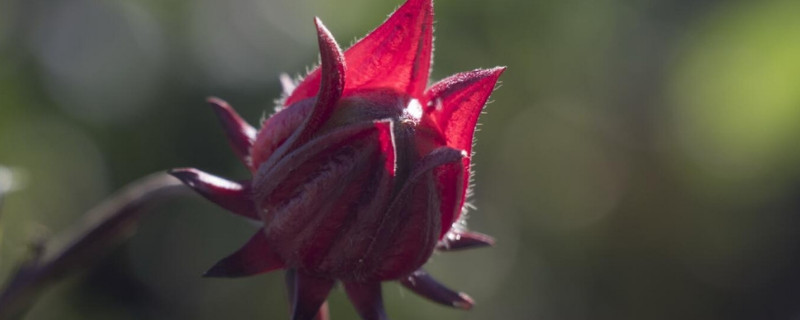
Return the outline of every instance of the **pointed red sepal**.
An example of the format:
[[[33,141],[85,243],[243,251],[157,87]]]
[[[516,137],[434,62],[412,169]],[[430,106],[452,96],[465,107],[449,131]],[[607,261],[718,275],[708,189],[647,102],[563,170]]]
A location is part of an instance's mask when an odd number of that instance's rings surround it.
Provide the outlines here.
[[[454,231],[449,233],[437,244],[436,249],[440,251],[456,251],[490,246],[494,246],[495,240],[490,236],[476,232],[466,231]]]
[[[249,167],[250,163],[250,151],[254,142],[257,131],[239,116],[231,106],[227,102],[215,97],[210,97],[206,100],[212,107],[219,119],[222,125],[230,145],[236,154],[245,165]]]
[[[250,276],[267,272],[283,268],[284,264],[280,256],[274,252],[270,246],[263,229],[259,229],[258,231],[244,246],[234,253],[218,262],[203,275],[205,277],[221,277],[230,278]]]
[[[421,269],[419,269],[409,276],[400,281],[402,285],[419,295],[432,301],[443,305],[466,310],[472,309],[474,302],[469,296],[464,293],[454,291],[441,284],[431,277],[428,273]]]
[[[330,32],[323,24],[319,18],[315,18],[315,23],[317,30],[321,61],[321,76],[320,86],[317,96],[317,100],[311,113],[304,124],[303,130],[298,140],[294,141],[295,147],[300,144],[307,142],[316,131],[330,116],[343,92],[345,85],[345,75],[346,69],[345,60],[341,50]]]
[[[498,67],[493,69],[477,70],[457,74],[440,81],[425,92],[425,100],[427,104],[424,116],[431,117],[441,130],[447,139],[447,146],[471,152],[473,136],[478,118],[505,67]]]
[[[354,282],[344,282],[343,284],[349,299],[355,307],[362,320],[388,320],[387,316],[384,309],[382,296],[381,283],[379,282],[360,283]]]
[[[344,89],[345,83],[345,62],[343,54],[335,40],[319,18],[315,18],[315,24],[317,29],[320,54],[322,75],[316,101],[311,112],[298,129],[288,138],[286,142],[277,149],[271,157],[279,158],[309,141],[332,113]]]
[[[287,272],[287,286],[289,286],[290,300],[292,307],[292,320],[312,320],[316,319],[321,320],[326,318],[327,312],[321,312],[321,308],[334,284],[334,280],[316,277],[297,270],[292,269]]]
[[[251,197],[251,188],[249,182],[241,183],[227,180],[201,171],[193,168],[185,168],[181,169],[172,169],[168,173],[177,178],[205,198],[215,203],[223,208],[243,217],[255,220],[261,220],[257,210]]]
[[[433,5],[431,0],[408,0],[381,25],[346,51],[345,56],[348,65],[353,66],[347,73],[346,91],[365,88],[388,88],[413,97],[421,97],[427,83],[430,70],[433,44],[432,38],[433,20]],[[295,89],[283,105],[288,106],[301,100],[312,97],[316,94],[320,76],[319,70],[315,68]]]
[[[447,145],[451,147],[464,150],[471,156],[474,133],[478,118],[505,67],[498,67],[493,69],[477,70],[456,74],[435,84],[426,91],[424,100],[426,105],[422,123],[434,123],[445,137]],[[457,221],[460,216],[469,184],[471,158],[467,157],[463,162],[463,169],[461,189],[461,203],[457,207],[453,221]],[[444,180],[448,180],[449,176],[443,176]]]

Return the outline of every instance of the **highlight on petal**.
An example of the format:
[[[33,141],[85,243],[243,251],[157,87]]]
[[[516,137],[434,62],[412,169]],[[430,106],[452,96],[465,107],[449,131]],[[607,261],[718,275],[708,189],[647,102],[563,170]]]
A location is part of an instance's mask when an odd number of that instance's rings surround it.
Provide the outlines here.
[[[413,292],[432,301],[443,305],[467,310],[473,308],[474,302],[469,296],[464,293],[457,292],[450,289],[441,284],[431,277],[428,273],[421,269],[419,269],[406,278],[400,281],[402,285],[409,289]]]
[[[316,277],[299,270],[292,270],[294,278],[293,283],[293,289],[290,289],[292,305],[292,320],[313,320],[319,313],[321,308],[334,284],[334,280]]]
[[[228,103],[216,97],[210,97],[206,100],[213,108],[221,123],[230,144],[236,154],[245,165],[249,167],[250,161],[250,153],[256,134],[256,130],[240,117]]]
[[[490,236],[480,233],[462,230],[455,230],[450,232],[437,244],[436,249],[440,251],[457,251],[490,246],[494,246],[495,240]]]
[[[382,296],[381,283],[377,282],[360,283],[356,282],[344,282],[344,287],[349,299],[355,307],[362,320],[386,320],[388,319],[384,309]]]
[[[231,255],[223,259],[218,262],[204,274],[204,277],[241,277],[259,274],[283,268],[284,264],[280,257],[270,246],[263,229],[259,229],[257,233],[240,249]]]
[[[388,88],[413,97],[421,97],[428,80],[432,57],[433,5],[431,0],[409,0],[399,8],[381,25],[346,51],[345,56],[348,65],[352,66],[347,72],[347,82],[345,91],[367,88]],[[299,84],[283,104],[287,106],[315,95],[320,81],[320,71],[316,68]]]
[[[293,79],[286,73],[281,73],[279,76],[279,80],[281,84],[283,95],[287,97],[295,90],[296,85]]]
[[[386,120],[382,121],[376,121],[375,125],[378,132],[378,139],[380,147],[380,151],[383,156],[385,171],[393,177],[397,168],[396,159],[396,149],[393,132],[394,123],[390,120]]]
[[[243,217],[261,221],[251,196],[251,187],[249,181],[245,183],[241,183],[227,180],[201,171],[193,168],[184,168],[180,169],[172,169],[168,173],[177,178],[202,196],[225,209]]]

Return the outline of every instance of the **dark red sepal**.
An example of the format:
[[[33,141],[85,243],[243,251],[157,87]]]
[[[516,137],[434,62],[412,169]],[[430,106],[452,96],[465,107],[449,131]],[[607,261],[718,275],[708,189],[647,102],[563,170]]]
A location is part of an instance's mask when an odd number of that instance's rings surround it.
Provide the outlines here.
[[[450,231],[437,245],[435,250],[444,251],[456,251],[490,246],[494,246],[495,240],[490,236],[476,232],[466,231]]]
[[[290,289],[292,308],[292,320],[313,320],[320,314],[320,310],[334,284],[334,280],[310,275],[300,270],[292,270],[286,273],[288,278],[289,274],[293,277],[292,284],[294,289]],[[287,284],[291,281],[287,278]]]
[[[350,300],[355,307],[362,320],[386,320],[388,319],[384,309],[382,296],[381,283],[377,282],[360,283],[358,282],[344,282],[344,287]]]
[[[284,145],[279,148],[273,156],[282,156],[285,152],[289,152],[310,140],[324,122],[328,120],[341,96],[345,86],[345,71],[346,67],[344,57],[337,43],[329,31],[323,24],[319,18],[315,18],[315,23],[318,35],[318,42],[320,51],[321,67],[321,81],[315,104],[311,112],[303,123]]]
[[[204,197],[225,209],[243,217],[261,221],[251,196],[251,185],[249,181],[242,183],[232,181],[203,172],[193,168],[182,168],[180,169],[173,169],[167,172],[175,177]]]
[[[273,251],[267,240],[263,229],[259,229],[257,233],[240,249],[231,255],[219,261],[202,276],[207,277],[221,277],[230,278],[250,276],[267,272],[283,268],[284,264],[279,255]]]
[[[215,97],[210,97],[206,100],[212,107],[221,123],[230,145],[236,154],[245,165],[249,167],[251,162],[250,155],[250,150],[254,142],[257,131],[239,116],[231,106],[227,102]]]
[[[450,289],[441,284],[431,277],[428,273],[421,269],[419,269],[412,274],[400,281],[402,285],[409,289],[413,292],[434,302],[448,306],[467,310],[472,308],[474,304],[473,300],[469,296],[464,293],[457,292]]]
[[[290,312],[292,312],[295,304],[295,297],[297,278],[297,273],[296,269],[287,269],[285,273],[285,281],[289,299]],[[316,320],[330,320],[329,310],[327,300],[321,306],[317,314],[313,319]]]

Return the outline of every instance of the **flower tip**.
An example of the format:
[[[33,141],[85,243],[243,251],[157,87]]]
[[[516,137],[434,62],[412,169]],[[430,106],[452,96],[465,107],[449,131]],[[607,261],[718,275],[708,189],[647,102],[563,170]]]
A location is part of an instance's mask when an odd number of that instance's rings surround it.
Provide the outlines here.
[[[476,246],[495,246],[495,239],[488,235],[476,232],[463,232],[458,234],[458,238],[467,242],[472,242],[476,244]]]
[[[251,126],[237,114],[235,110],[224,100],[212,96],[205,99],[211,106],[218,118],[228,139],[229,144],[240,159],[245,165],[249,166],[250,162],[250,151],[257,132],[257,130]]]
[[[496,67],[489,69],[490,72],[499,76],[507,69],[507,66],[499,66],[497,67]]]
[[[461,299],[462,300],[455,301],[453,302],[453,306],[460,309],[467,310],[471,310],[474,305],[474,300],[468,295],[464,293],[460,292],[458,294]]]
[[[499,66],[489,69],[492,70],[494,72],[501,72],[501,73],[507,69],[509,67],[505,66]]]
[[[177,168],[175,169],[171,169],[167,171],[168,174],[173,176],[181,181],[185,184],[191,186],[197,179],[199,175],[198,170],[193,168]]]
[[[344,56],[338,44],[332,34],[325,26],[319,17],[315,17],[314,21],[317,31],[318,38],[323,67],[326,68],[325,63],[332,64],[327,67],[335,67],[344,77],[344,62],[345,64]],[[323,78],[327,74],[323,69]]]
[[[234,181],[230,181],[201,171],[193,168],[177,168],[166,172],[178,179],[187,186],[202,196],[233,213],[249,219],[261,220],[251,198],[250,181],[242,183]]]
[[[285,143],[286,148],[280,147],[284,150],[291,150],[308,141],[322,124],[328,119],[342,94],[345,86],[345,59],[342,51],[332,35],[319,18],[315,17],[314,19],[317,31],[320,54],[320,84],[315,104],[311,113],[307,118],[302,127],[298,129],[298,134],[289,142]],[[280,153],[276,152],[273,157]],[[290,96],[287,100],[291,100]]]
[[[494,246],[496,240],[492,237],[481,233],[468,231],[449,232],[437,245],[436,249],[442,251],[457,251],[490,246]]]
[[[206,102],[212,105],[213,106],[221,108],[230,108],[230,105],[225,101],[217,97],[211,96],[206,98]]]
[[[315,16],[314,21],[317,32],[321,53],[323,56],[326,52],[324,51],[330,51],[331,55],[336,56],[340,56],[341,60],[345,61],[338,44],[331,33],[323,23],[321,19]]]
[[[488,78],[495,79],[496,82],[496,79],[508,68],[505,66],[497,66],[497,67],[486,69],[481,69],[477,70],[476,74],[477,78]]]
[[[229,273],[218,265],[216,265],[211,268],[202,274],[202,277],[207,278],[227,278]]]
[[[431,0],[407,0],[401,7],[401,8],[407,6],[413,8],[423,8],[423,10],[430,12],[433,10],[433,1]],[[398,9],[399,12],[402,9]]]

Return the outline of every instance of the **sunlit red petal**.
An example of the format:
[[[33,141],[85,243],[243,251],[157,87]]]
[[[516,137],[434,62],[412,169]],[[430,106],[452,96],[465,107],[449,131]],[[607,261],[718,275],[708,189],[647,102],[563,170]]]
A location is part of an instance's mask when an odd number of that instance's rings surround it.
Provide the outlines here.
[[[439,127],[446,137],[447,145],[451,147],[471,152],[473,137],[478,118],[497,82],[498,78],[505,69],[504,66],[492,69],[471,71],[457,74],[440,81],[425,92],[426,111],[424,116],[432,118]]]
[[[219,119],[230,144],[236,154],[246,166],[250,166],[250,150],[256,137],[256,130],[240,117],[228,103],[218,98],[211,97],[206,100],[212,107]]]
[[[250,219],[259,220],[261,219],[258,214],[251,196],[251,186],[249,182],[242,183],[231,181],[191,168],[169,170],[169,173],[179,179],[185,184],[207,199],[215,203],[225,209],[236,214]]]
[[[440,251],[456,251],[477,248],[488,246],[493,246],[495,241],[491,236],[475,232],[461,230],[457,230],[449,233],[438,243],[436,249]]]
[[[422,124],[435,124],[444,135],[447,145],[451,147],[464,150],[471,154],[474,133],[478,118],[505,67],[499,67],[491,69],[471,71],[454,75],[437,83],[426,91],[425,99],[426,106]],[[461,185],[462,191],[461,205],[457,207],[462,208],[469,183],[470,157],[463,159],[464,172],[462,176],[463,181]],[[453,174],[444,174],[440,183],[444,184],[451,179]],[[453,222],[459,218],[461,211],[456,211]]]
[[[241,277],[259,274],[283,268],[284,264],[279,255],[277,255],[268,242],[263,229],[259,229],[255,235],[241,248],[231,255],[223,259],[218,262],[203,275],[206,277]]]
[[[360,283],[356,282],[344,282],[344,287],[350,300],[363,320],[388,320],[384,309],[382,296],[381,283],[377,282]]]
[[[448,306],[463,309],[471,309],[474,304],[473,300],[469,296],[464,293],[457,292],[450,289],[441,284],[434,279],[424,270],[421,269],[416,271],[408,277],[401,280],[401,284],[415,293],[432,301]]]
[[[346,51],[345,56],[348,65],[353,66],[347,70],[346,92],[367,88],[387,88],[416,97],[421,97],[427,83],[431,65],[433,8],[431,0],[408,0],[381,25]],[[320,84],[320,71],[316,68],[298,85],[283,105],[288,106],[301,100],[315,96]]]

